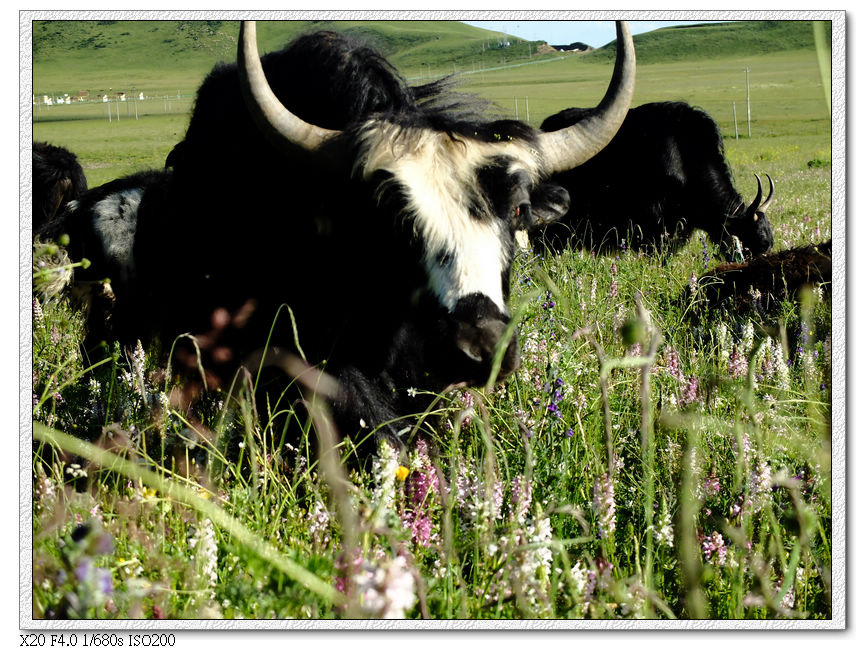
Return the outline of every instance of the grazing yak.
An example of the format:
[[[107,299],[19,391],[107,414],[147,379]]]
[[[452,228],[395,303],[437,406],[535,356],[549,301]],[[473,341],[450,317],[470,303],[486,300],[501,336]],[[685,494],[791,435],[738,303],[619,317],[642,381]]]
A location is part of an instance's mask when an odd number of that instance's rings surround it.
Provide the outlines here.
[[[605,252],[626,247],[655,252],[674,253],[687,241],[695,228],[704,230],[729,260],[740,250],[745,256],[766,253],[773,245],[772,229],[765,214],[772,200],[775,185],[769,177],[769,193],[764,202],[762,185],[758,176],[756,197],[747,206],[734,187],[717,123],[703,111],[679,101],[643,104],[630,110],[621,128],[607,147],[583,166],[557,174],[552,179],[566,188],[571,195],[571,207],[564,219],[532,232],[532,241],[538,249],[546,247],[558,252],[571,244]],[[554,131],[579,123],[592,114],[592,109],[570,108],[548,118],[541,125],[542,131]]]
[[[110,335],[126,342],[157,336],[166,348],[181,332],[194,334],[209,384],[226,386],[243,363],[256,374],[259,363],[288,352],[325,367],[341,386],[331,402],[343,433],[381,426],[376,436],[395,439],[405,426],[399,419],[424,410],[423,391],[439,392],[452,384],[483,384],[497,368],[501,378],[518,365],[518,347],[507,303],[516,232],[562,217],[568,206],[568,193],[547,178],[584,163],[611,141],[630,105],[635,73],[633,45],[626,23],[618,23],[617,59],[610,85],[594,116],[566,129],[545,134],[514,120],[490,121],[460,96],[437,83],[412,89],[382,57],[333,33],[312,34],[277,52],[258,57],[254,22],[241,25],[237,65],[217,65],[200,88],[185,139],[168,157],[166,169],[93,190],[65,212],[50,230],[79,240],[94,264],[78,276],[84,281],[110,275],[113,298]],[[196,363],[196,351],[176,352],[172,367]]]
[[[76,156],[65,148],[42,142],[34,142],[32,154],[32,175],[33,179],[32,198],[32,224],[33,232],[52,219],[65,204],[87,191],[87,183],[86,178]]]

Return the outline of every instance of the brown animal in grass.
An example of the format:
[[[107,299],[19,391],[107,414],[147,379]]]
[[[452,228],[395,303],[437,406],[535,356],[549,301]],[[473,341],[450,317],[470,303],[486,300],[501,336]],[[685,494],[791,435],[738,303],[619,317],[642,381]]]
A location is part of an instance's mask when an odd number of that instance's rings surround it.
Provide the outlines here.
[[[770,254],[761,255],[742,263],[723,263],[698,278],[698,285],[710,308],[716,308],[724,304],[737,309],[746,309],[751,307],[764,314],[783,301],[797,299],[800,289],[810,285],[819,285],[831,291],[832,268],[831,261],[831,240],[818,244],[811,244]]]

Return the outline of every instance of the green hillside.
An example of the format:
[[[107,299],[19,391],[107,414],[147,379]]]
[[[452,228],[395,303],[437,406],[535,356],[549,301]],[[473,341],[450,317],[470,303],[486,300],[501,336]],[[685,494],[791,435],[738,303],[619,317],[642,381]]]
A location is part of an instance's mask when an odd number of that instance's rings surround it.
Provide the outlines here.
[[[34,90],[33,137],[69,148],[80,156],[91,186],[143,169],[162,167],[171,148],[184,136],[197,87],[216,61],[234,59],[237,25],[235,21],[43,21],[34,23]],[[636,36],[638,79],[633,104],[678,99],[706,109],[719,124],[725,137],[735,137],[734,111],[738,108],[738,125],[745,134],[745,67],[750,71],[753,140],[747,145],[765,159],[765,138],[789,138],[806,158],[827,159],[828,111],[813,44],[812,23],[787,21],[782,23],[737,22],[660,30]],[[570,106],[593,106],[599,101],[610,78],[610,46],[584,54],[534,56],[529,60],[527,42],[511,39],[512,47],[501,47],[500,34],[453,21],[327,22],[260,22],[259,26],[260,51],[276,50],[301,32],[328,28],[349,32],[378,47],[414,82],[458,71],[464,89],[491,101],[502,116],[520,118],[536,126],[546,117]],[[76,94],[82,90],[112,96],[121,89],[144,101],[85,102],[53,107],[42,103],[42,95]],[[813,146],[802,143],[805,136],[815,139]],[[728,148],[729,156],[737,157],[737,148]]]
[[[203,76],[216,62],[234,60],[238,21],[34,21],[33,26],[33,69],[35,94],[86,89],[96,93],[102,90],[134,87],[150,94],[179,90],[183,93],[193,92]],[[279,49],[299,34],[324,29],[348,33],[381,51],[408,76],[439,76],[481,65],[489,66],[527,59],[540,45],[511,37],[511,47],[503,48],[497,42],[499,34],[454,21],[263,21],[258,24],[259,49],[263,52]]]
[[[758,55],[806,49],[814,50],[813,21],[739,21],[709,24],[673,26],[633,36],[639,63],[659,63],[689,60],[712,59]],[[610,60],[614,58],[615,48],[611,44],[587,54],[586,59]],[[830,23],[825,22],[825,28],[829,34]]]
[[[147,94],[192,94],[205,73],[218,61],[231,60],[235,57],[237,21],[33,21],[33,60],[34,94],[70,93],[88,89],[91,93],[134,88]],[[560,53],[537,54],[540,41],[530,42],[511,36],[508,48],[500,45],[499,34],[454,21],[264,21],[259,23],[259,42],[262,53],[279,48],[299,34],[324,28],[349,33],[380,49],[409,79],[486,69],[546,58],[562,58]],[[811,21],[745,21],[661,29],[634,37],[639,63],[654,63],[771,53],[814,48]],[[579,57],[586,62],[606,62],[615,54],[612,44],[586,54],[570,54],[568,58]]]

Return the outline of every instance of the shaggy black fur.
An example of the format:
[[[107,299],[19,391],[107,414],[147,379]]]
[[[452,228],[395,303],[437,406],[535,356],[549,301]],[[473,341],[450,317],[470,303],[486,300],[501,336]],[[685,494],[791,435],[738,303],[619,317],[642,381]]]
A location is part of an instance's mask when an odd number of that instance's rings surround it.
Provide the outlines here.
[[[623,239],[627,247],[665,253],[674,253],[688,240],[694,229],[701,229],[729,255],[733,253],[732,236],[738,237],[746,254],[761,254],[771,249],[774,240],[769,222],[762,212],[747,213],[747,204],[735,189],[725,157],[722,138],[716,123],[703,111],[682,102],[662,102],[642,105],[630,110],[620,130],[608,146],[586,164],[550,179],[565,187],[571,195],[571,209],[562,220],[532,233],[535,245],[559,251],[570,244],[603,251],[620,249]],[[583,120],[591,113],[588,109],[570,108],[548,118],[541,125],[542,130],[553,131]]]
[[[87,180],[76,155],[64,148],[43,142],[34,142],[32,156],[33,191],[32,195],[33,219],[32,225],[34,233],[44,224],[53,219],[63,206],[71,200],[76,199],[87,190]]]

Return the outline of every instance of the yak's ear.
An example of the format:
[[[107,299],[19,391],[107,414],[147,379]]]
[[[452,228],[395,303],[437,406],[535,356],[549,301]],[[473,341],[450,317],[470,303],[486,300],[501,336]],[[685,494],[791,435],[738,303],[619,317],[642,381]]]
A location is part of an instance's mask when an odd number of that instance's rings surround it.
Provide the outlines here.
[[[563,187],[553,183],[544,183],[534,189],[531,196],[532,214],[531,223],[527,224],[529,230],[544,226],[559,220],[568,212],[570,205],[570,199],[568,191]]]

